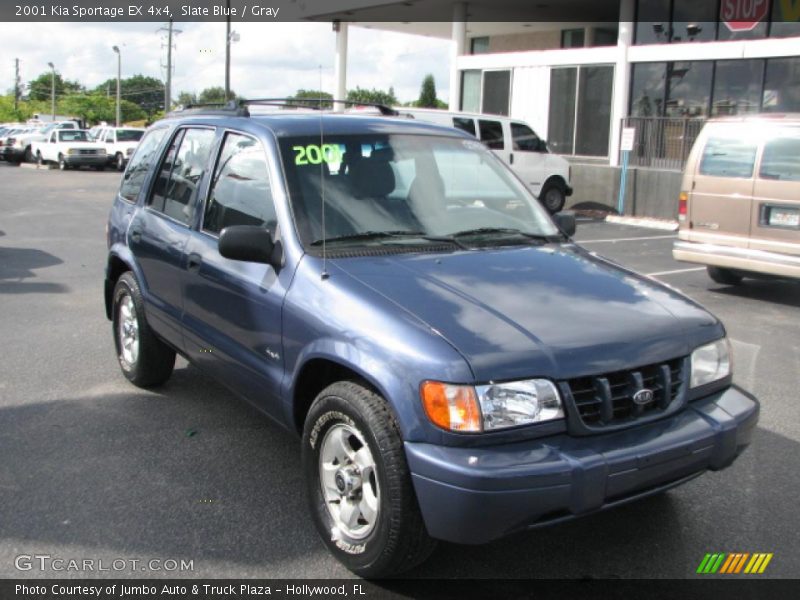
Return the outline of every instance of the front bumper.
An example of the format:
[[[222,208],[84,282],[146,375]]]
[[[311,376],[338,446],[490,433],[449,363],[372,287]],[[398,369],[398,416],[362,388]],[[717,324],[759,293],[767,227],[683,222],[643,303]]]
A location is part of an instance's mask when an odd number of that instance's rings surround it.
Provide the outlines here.
[[[754,249],[679,240],[673,244],[673,257],[677,260],[721,267],[774,275],[784,277],[800,278],[800,256]]]
[[[64,159],[67,165],[72,166],[105,166],[108,162],[108,158],[106,154],[100,155],[78,155],[65,155]]]
[[[581,437],[572,437],[565,434],[506,445],[485,447],[451,447],[409,442],[405,444],[407,459],[426,527],[433,538],[460,543],[484,543],[517,531],[554,523],[608,508],[673,487],[709,470],[726,468],[750,442],[759,414],[759,401],[734,387],[688,404],[686,409],[669,418],[610,434]]]
[[[4,146],[3,149],[3,156],[6,161],[13,162],[19,162],[23,160],[25,156],[25,148],[18,148],[11,146]]]

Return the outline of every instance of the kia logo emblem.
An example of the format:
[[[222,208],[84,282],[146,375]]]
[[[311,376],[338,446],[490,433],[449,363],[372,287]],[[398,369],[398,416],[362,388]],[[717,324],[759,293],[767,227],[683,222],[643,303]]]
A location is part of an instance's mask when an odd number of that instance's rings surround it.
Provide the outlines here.
[[[648,389],[642,389],[635,393],[633,397],[633,401],[639,405],[645,405],[651,403],[654,399],[654,394],[652,390]]]

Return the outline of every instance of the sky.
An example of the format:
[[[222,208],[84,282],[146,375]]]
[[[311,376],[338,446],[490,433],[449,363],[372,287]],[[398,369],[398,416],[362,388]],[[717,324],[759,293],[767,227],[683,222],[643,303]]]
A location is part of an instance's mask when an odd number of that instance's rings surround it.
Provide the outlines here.
[[[14,87],[14,58],[19,58],[21,80],[26,83],[49,69],[47,62],[53,62],[61,75],[91,88],[116,76],[116,57],[111,46],[118,45],[122,52],[122,78],[139,74],[165,79],[166,45],[157,31],[159,23],[48,23],[0,24],[3,34],[3,49],[0,70],[0,92],[5,93]],[[232,44],[231,88],[243,97],[285,97],[300,89],[319,89],[321,68],[323,90],[334,93],[335,36],[330,23],[290,23],[234,23],[232,29],[240,35],[240,40]],[[423,76],[431,72],[435,76],[438,98],[447,101],[449,73],[449,41],[379,31],[351,26],[349,31],[347,89],[356,87],[385,89],[392,86],[401,102],[417,99]],[[182,31],[174,40],[173,99],[182,91],[198,92],[207,87],[224,86],[225,22],[175,23],[175,28]]]

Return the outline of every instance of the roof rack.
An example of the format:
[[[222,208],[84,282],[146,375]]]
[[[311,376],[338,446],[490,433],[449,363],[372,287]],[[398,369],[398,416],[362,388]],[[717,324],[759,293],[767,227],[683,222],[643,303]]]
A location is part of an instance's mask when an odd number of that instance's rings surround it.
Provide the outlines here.
[[[376,108],[384,116],[399,116],[398,111],[384,104],[371,102],[348,100],[342,100],[330,98],[302,98],[289,97],[285,98],[241,99],[237,101],[240,106],[256,105],[277,106],[299,108],[310,108],[314,110],[321,110],[323,104],[331,104],[329,105],[342,104],[348,106],[367,106]]]
[[[399,111],[383,104],[378,103],[346,100],[339,100],[328,98],[272,98],[242,99],[232,100],[226,103],[205,103],[189,104],[179,109],[170,112],[165,116],[168,118],[181,117],[194,114],[201,115],[240,116],[247,117],[251,116],[247,106],[253,105],[322,110],[323,105],[343,104],[347,106],[362,106],[375,108],[384,116],[399,116]]]

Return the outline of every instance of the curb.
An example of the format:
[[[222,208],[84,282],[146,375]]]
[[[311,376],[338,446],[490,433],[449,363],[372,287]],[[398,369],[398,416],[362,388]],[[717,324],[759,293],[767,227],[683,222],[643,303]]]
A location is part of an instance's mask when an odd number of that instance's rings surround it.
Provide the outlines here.
[[[678,221],[670,220],[640,217],[635,217],[612,215],[607,215],[604,221],[614,223],[625,225],[671,231],[677,231],[679,227]]]
[[[45,165],[40,167],[37,163],[31,163],[23,162],[18,165],[19,168],[22,168],[38,170],[50,170],[50,165]]]

